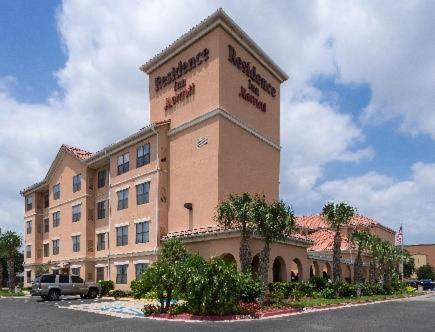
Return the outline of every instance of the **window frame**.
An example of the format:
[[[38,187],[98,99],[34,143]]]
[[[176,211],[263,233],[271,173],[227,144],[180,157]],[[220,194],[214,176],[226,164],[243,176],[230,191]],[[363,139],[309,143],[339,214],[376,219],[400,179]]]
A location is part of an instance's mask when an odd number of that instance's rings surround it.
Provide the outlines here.
[[[136,166],[137,168],[141,167],[150,163],[150,152],[151,154],[150,147],[150,142],[143,144],[136,148]],[[145,151],[145,147],[147,147],[148,152],[146,154]],[[141,153],[141,155],[138,154]]]
[[[27,220],[26,223],[26,234],[31,234],[33,230],[32,224],[33,224],[32,220]]]
[[[79,203],[81,204],[77,204],[73,206],[72,207],[72,222],[76,222],[80,221],[81,217],[81,205],[83,204]],[[75,212],[74,209],[75,208],[79,207],[77,208],[79,208],[79,212]]]
[[[128,236],[129,226],[127,225],[123,225],[125,226],[120,226],[116,227],[116,245],[117,247],[124,246],[128,245]]]
[[[149,267],[149,263],[136,263],[135,266],[135,275],[136,279]],[[139,266],[143,268],[140,269],[140,272],[138,268]],[[139,272],[141,273],[138,273]]]
[[[106,245],[105,247],[106,239],[106,234],[108,233],[98,233],[97,236],[97,251],[107,250],[106,249]],[[102,241],[99,240],[101,239]]]
[[[49,257],[49,243],[43,243],[43,256],[45,257]]]
[[[32,249],[32,245],[26,245],[26,258],[32,258],[32,252],[31,254]]]
[[[81,174],[78,174],[73,176],[73,193],[77,192],[81,190]]]
[[[128,272],[128,264],[124,264],[120,265],[116,265],[116,284],[127,284]]]
[[[60,223],[60,211],[56,211],[52,213],[53,224],[52,226],[53,228],[58,227],[59,227]]]
[[[32,194],[25,196],[25,207],[26,211],[29,211],[33,209],[33,196]]]
[[[136,201],[137,205],[141,205],[149,203],[150,185],[150,181],[148,181],[136,185]],[[142,191],[140,194],[139,189],[143,190]],[[145,189],[148,189],[148,191],[145,191]]]
[[[106,218],[106,201],[99,201],[101,202],[97,202],[97,220]],[[102,210],[101,208],[102,206]]]
[[[106,184],[107,169],[103,169],[99,171],[98,170],[97,177],[97,188],[103,188]]]
[[[59,251],[60,247],[60,240],[58,239],[54,239],[56,240],[52,240],[52,255],[55,256],[53,255],[58,255],[60,250]]]
[[[129,153],[127,152],[123,154],[122,154],[117,157],[117,175],[121,175],[129,171]]]
[[[73,250],[73,252],[80,252],[80,235],[73,235],[75,236],[71,236],[72,240]]]
[[[57,200],[60,199],[61,190],[60,189],[60,183],[56,183],[58,184],[53,185],[53,200]]]
[[[49,229],[50,223],[49,218],[44,218],[43,221],[43,233],[49,233]]]
[[[128,188],[121,190],[117,191],[117,197],[118,199],[117,208],[118,212],[120,210],[128,209],[128,204],[129,188]],[[120,196],[122,195],[122,197],[120,200]]]
[[[96,269],[96,282],[100,281],[98,280],[104,281],[105,279],[105,267],[103,266],[97,266]],[[99,271],[101,271],[102,269],[102,278],[98,278],[99,276]]]
[[[71,268],[71,281],[73,276],[76,277],[80,277],[81,267],[73,267],[75,268]],[[78,274],[73,272],[73,270],[78,270]],[[72,283],[79,283],[77,282],[76,282],[72,281]]]
[[[144,222],[139,222],[135,224],[136,226],[136,232],[135,243],[137,244],[141,244],[149,242],[149,221],[142,221]],[[147,227],[147,230],[144,229],[145,223]],[[146,240],[144,239],[145,237],[146,235]]]

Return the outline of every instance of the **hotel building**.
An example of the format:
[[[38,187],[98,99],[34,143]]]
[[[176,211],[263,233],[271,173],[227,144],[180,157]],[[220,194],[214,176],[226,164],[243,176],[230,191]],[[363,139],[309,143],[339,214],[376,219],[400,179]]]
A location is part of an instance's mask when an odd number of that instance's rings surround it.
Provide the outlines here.
[[[220,256],[233,260],[240,266],[238,254],[240,238],[240,231],[219,228],[213,220],[216,206],[231,193],[251,192],[264,194],[270,200],[279,199],[280,143],[280,84],[289,78],[239,26],[222,11],[218,10],[142,66],[140,70],[149,75],[150,124],[137,132],[94,153],[62,144],[44,179],[22,191],[25,201],[25,283],[32,280],[39,265],[47,265],[51,271],[77,274],[87,280],[112,279],[119,289],[127,289],[131,281],[157,258],[162,241],[176,237],[182,239],[190,250],[207,257]],[[297,230],[293,236],[272,245],[269,280],[306,279],[311,275],[330,274],[332,257],[332,234],[320,216],[298,217]],[[351,278],[354,253],[346,237],[354,228],[367,228],[389,239],[394,240],[393,231],[366,217],[356,216],[350,225],[344,228],[343,256],[346,278]],[[254,237],[251,242],[254,270],[258,262],[258,255],[263,245],[261,240]]]

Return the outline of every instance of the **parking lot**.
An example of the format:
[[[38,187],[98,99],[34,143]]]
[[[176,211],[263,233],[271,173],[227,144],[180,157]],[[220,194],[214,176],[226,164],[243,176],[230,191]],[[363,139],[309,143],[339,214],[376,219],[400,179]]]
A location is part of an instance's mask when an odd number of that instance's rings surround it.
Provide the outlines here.
[[[56,302],[50,302],[42,301],[38,298],[0,298],[0,331],[67,331],[167,331],[176,329],[178,331],[219,331],[226,330],[243,331],[247,330],[270,331],[313,331],[317,330],[336,331],[435,331],[435,296],[431,293],[421,297],[384,303],[366,305],[319,312],[314,312],[265,320],[226,322],[178,322],[153,320],[132,314],[123,318],[116,316],[116,310],[122,310],[122,306],[129,307],[128,303],[123,301],[117,302],[109,300],[83,300],[79,298],[66,298]],[[99,313],[86,311],[86,306],[91,307],[96,304],[101,308],[110,308]],[[83,310],[77,310],[80,305]]]

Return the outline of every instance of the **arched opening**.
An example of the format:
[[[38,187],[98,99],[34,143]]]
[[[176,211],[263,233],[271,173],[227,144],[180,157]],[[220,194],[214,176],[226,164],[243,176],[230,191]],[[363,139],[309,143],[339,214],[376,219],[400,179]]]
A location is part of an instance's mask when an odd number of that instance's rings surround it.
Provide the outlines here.
[[[345,265],[344,270],[344,279],[345,281],[350,283],[351,281],[351,269],[349,265]]]
[[[259,254],[258,254],[253,257],[251,267],[252,275],[254,278],[258,276],[259,268]]]
[[[235,258],[232,254],[228,253],[225,253],[220,256],[224,261],[235,264],[237,267],[237,263]]]
[[[295,258],[292,262],[291,275],[290,280],[293,281],[302,281],[303,279],[303,272],[302,265],[299,259]]]
[[[314,261],[312,265],[313,272],[314,276],[319,276],[321,275],[319,265],[317,261]]]
[[[273,263],[273,282],[284,281],[287,279],[286,272],[286,267],[285,262],[282,257],[278,256],[279,257],[276,257]]]
[[[327,262],[326,261],[324,267],[322,271],[322,276],[327,279],[331,279],[331,265]]]

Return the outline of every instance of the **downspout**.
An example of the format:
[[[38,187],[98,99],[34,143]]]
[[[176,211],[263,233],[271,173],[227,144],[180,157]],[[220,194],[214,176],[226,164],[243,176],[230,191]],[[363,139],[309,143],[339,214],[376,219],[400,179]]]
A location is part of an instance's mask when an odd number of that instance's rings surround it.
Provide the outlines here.
[[[160,180],[160,172],[159,145],[159,135],[158,130],[155,129],[155,126],[152,126],[152,130],[156,135],[156,158],[157,166],[156,164],[157,176],[157,187],[156,200],[156,204],[155,208],[156,210],[155,214],[156,226],[156,243],[154,249],[155,253],[158,249],[160,241],[160,233],[159,212],[159,198],[160,192],[159,188]]]
[[[107,243],[108,249],[107,260],[108,268],[107,272],[108,274],[107,279],[110,280],[110,275],[111,277],[110,270],[110,248],[111,248],[110,244],[111,224],[111,178],[110,161],[110,157],[109,159],[108,179],[108,184],[109,188],[108,193],[108,215],[109,231],[107,235]],[[107,150],[105,150],[105,155],[107,155]]]

